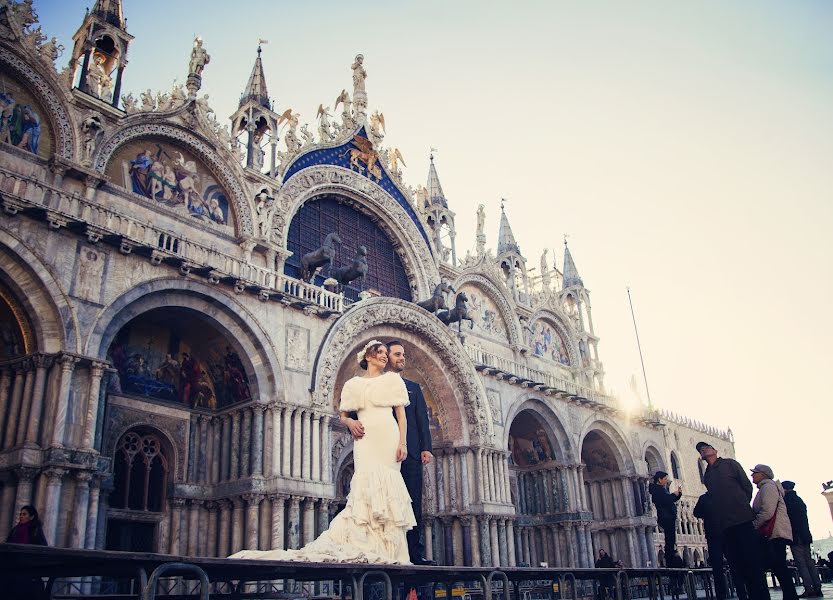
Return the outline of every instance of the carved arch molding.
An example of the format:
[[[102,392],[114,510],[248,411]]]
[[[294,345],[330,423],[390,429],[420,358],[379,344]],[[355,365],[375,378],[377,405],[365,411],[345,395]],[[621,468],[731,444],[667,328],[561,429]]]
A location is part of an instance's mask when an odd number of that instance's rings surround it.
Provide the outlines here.
[[[431,293],[440,278],[430,246],[422,236],[418,228],[405,211],[387,192],[364,176],[345,168],[334,166],[317,166],[306,168],[293,175],[283,186],[276,199],[277,208],[272,221],[273,234],[279,244],[287,248],[289,223],[304,202],[316,196],[329,193],[338,194],[360,202],[390,230],[394,237],[391,241],[399,245],[403,251],[400,255],[406,271],[416,285],[415,295],[421,299]]]
[[[56,90],[54,85],[46,80],[21,58],[5,48],[0,47],[0,64],[7,66],[28,85],[47,110],[49,120],[55,134],[55,153],[59,156],[68,160],[72,160],[74,151],[74,128],[67,109],[59,99],[59,94]]]
[[[536,320],[544,320],[552,324],[565,342],[570,362],[570,367],[574,367],[581,366],[580,353],[578,350],[578,334],[568,323],[564,316],[560,315],[549,309],[539,309],[528,319],[531,326]]]
[[[312,377],[314,403],[319,406],[328,406],[334,390],[338,371],[363,332],[373,327],[387,325],[413,333],[425,342],[425,351],[432,352],[443,363],[457,402],[464,408],[471,440],[483,444],[492,444],[494,437],[491,414],[483,385],[465,351],[451,331],[433,316],[412,304],[402,300],[390,298],[373,298],[361,302],[351,308],[337,321],[322,343],[322,350]]]
[[[211,145],[203,139],[178,126],[164,123],[146,123],[131,126],[118,131],[104,142],[98,150],[94,163],[95,170],[103,174],[106,166],[117,149],[133,139],[145,137],[160,137],[180,142],[195,152],[217,178],[229,195],[235,209],[239,229],[238,234],[252,236],[254,232],[251,211],[242,186],[227,162],[217,154]]]

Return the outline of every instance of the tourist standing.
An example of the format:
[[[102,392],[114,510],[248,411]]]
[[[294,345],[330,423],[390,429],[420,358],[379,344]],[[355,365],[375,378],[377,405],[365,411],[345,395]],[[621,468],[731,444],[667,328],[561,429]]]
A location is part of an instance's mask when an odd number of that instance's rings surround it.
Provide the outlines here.
[[[25,505],[20,510],[18,517],[18,523],[7,536],[6,543],[48,546],[37,510],[32,505]],[[28,576],[10,575],[0,580],[0,586],[3,590],[3,598],[10,600],[37,600],[43,597],[45,593],[42,579]]]
[[[794,491],[795,483],[791,481],[785,481],[781,483],[785,491],[784,496],[784,501],[792,528],[792,542],[790,546],[793,557],[804,587],[804,592],[798,597],[809,598],[818,598],[823,597],[820,578],[818,571],[812,557],[811,550],[812,537],[809,526],[806,505],[800,496]]]
[[[798,598],[793,579],[786,560],[786,546],[792,542],[792,528],[784,500],[784,491],[781,483],[775,480],[772,469],[768,465],[758,464],[751,469],[753,482],[759,488],[751,507],[755,514],[753,526],[765,540],[768,565],[779,580],[784,600],[794,600]]]
[[[695,447],[701,458],[709,464],[704,473],[704,482],[707,489],[712,495],[719,528],[723,535],[727,559],[734,574],[738,573],[742,579],[738,584],[745,586],[749,600],[769,600],[769,593],[765,578],[759,537],[752,524],[755,516],[750,505],[752,497],[752,485],[743,468],[736,460],[720,457],[715,449],[710,443],[700,441]]]
[[[657,471],[653,477],[653,481],[648,488],[657,512],[657,522],[664,532],[665,546],[664,551],[666,566],[670,566],[670,560],[674,553],[676,541],[676,526],[677,508],[676,503],[681,499],[681,487],[677,489],[674,493],[670,493],[668,489],[669,482],[667,472]]]
[[[703,521],[709,556],[708,560],[713,572],[715,588],[715,593],[717,600],[727,600],[727,587],[725,573],[725,563],[724,559],[725,549],[725,544],[711,493],[707,491],[698,500],[692,514]],[[741,576],[737,572],[732,572],[732,576],[735,586],[738,600],[747,600],[746,589]]]

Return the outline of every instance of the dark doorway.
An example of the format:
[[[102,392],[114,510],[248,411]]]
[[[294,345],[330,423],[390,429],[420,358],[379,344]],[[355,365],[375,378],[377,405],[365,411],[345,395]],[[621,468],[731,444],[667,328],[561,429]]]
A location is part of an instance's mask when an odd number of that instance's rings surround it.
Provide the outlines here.
[[[157,525],[152,523],[130,521],[114,519],[110,519],[108,523],[106,541],[106,550],[138,552],[155,552],[157,547],[155,541]]]

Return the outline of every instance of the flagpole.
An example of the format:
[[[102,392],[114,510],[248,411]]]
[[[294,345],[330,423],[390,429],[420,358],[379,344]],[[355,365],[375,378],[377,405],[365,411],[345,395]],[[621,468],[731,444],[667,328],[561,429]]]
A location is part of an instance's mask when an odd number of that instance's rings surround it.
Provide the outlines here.
[[[627,291],[629,303],[633,321],[636,338],[644,380],[648,402],[648,406],[651,410],[653,408],[650,396],[647,379],[642,350],[638,332],[632,300],[629,287],[628,286]]]

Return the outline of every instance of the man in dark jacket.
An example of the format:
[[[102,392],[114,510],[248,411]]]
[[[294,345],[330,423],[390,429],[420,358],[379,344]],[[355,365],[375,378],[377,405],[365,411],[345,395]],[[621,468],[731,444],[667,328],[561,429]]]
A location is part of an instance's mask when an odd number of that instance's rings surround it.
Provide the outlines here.
[[[752,485],[744,469],[736,460],[719,457],[712,444],[700,441],[695,448],[708,465],[703,477],[706,488],[712,495],[718,526],[724,538],[726,556],[733,573],[738,573],[743,580],[736,583],[745,585],[749,600],[769,600],[769,591],[766,583],[761,552],[760,539],[752,524],[754,517],[750,502],[752,498]]]
[[[676,525],[677,509],[676,504],[680,499],[682,489],[678,488],[672,495],[667,488],[668,484],[668,474],[662,471],[657,471],[653,477],[653,481],[649,486],[649,491],[657,512],[657,522],[664,532],[665,546],[664,552],[667,566],[674,553],[676,541]]]
[[[703,521],[708,548],[708,560],[713,571],[716,600],[727,600],[727,589],[724,565],[724,557],[725,549],[722,531],[720,529],[712,495],[707,491],[698,500],[692,514]],[[736,591],[738,600],[746,600],[746,590],[742,578],[734,571],[731,576],[736,583]]]
[[[785,489],[784,501],[792,527],[792,543],[789,545],[804,587],[804,592],[798,597],[807,598],[823,598],[819,574],[812,559],[811,550],[812,537],[809,526],[806,505],[794,490],[795,483],[791,481],[783,481],[781,486]]]
[[[422,510],[423,466],[429,464],[433,458],[431,435],[429,425],[427,406],[419,384],[403,378],[407,389],[410,403],[405,409],[407,424],[407,445],[408,455],[401,467],[401,472],[412,501],[412,506],[417,525],[406,534],[411,562],[416,565],[435,565],[435,561],[426,559],[424,555],[424,544],[422,538]],[[403,344],[397,340],[387,343],[389,359],[388,369],[401,374],[405,367],[405,350]]]

